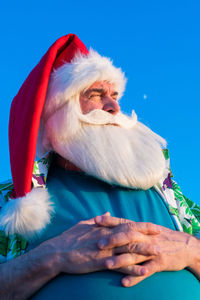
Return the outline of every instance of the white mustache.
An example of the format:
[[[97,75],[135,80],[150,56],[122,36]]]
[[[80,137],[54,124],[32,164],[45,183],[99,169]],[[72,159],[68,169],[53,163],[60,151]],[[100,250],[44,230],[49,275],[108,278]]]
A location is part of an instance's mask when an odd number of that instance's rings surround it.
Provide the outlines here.
[[[116,125],[126,129],[130,129],[132,128],[136,125],[137,121],[137,116],[134,110],[133,109],[131,117],[128,116],[120,112],[118,113],[119,114],[113,115],[110,113],[102,110],[96,109],[86,114],[82,114],[78,113],[78,117],[80,121],[93,125]]]

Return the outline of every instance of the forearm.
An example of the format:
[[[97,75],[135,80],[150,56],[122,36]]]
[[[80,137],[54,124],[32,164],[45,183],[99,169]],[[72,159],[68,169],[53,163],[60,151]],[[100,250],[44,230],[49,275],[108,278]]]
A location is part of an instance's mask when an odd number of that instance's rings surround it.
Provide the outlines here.
[[[59,273],[56,269],[56,254],[54,253],[54,249],[51,249],[51,244],[45,243],[23,255],[6,263],[0,265],[0,299],[4,300],[17,299],[21,300],[26,299],[32,295],[38,290],[46,283],[53,278]]]
[[[192,261],[190,265],[189,264],[189,269],[194,273],[196,277],[200,280],[200,239],[193,237],[192,236],[191,246],[190,244],[191,250],[190,249],[192,260]]]

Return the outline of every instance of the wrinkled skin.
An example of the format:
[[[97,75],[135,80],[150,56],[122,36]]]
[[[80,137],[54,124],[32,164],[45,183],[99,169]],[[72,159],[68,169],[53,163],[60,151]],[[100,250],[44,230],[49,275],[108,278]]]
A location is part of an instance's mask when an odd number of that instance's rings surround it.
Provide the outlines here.
[[[135,285],[141,281],[157,272],[164,271],[174,271],[181,270],[188,267],[199,277],[199,261],[200,243],[198,239],[186,233],[171,230],[162,226],[156,225],[149,223],[136,223],[128,220],[112,217],[105,215],[100,217],[96,217],[95,221],[98,225],[116,229],[116,232],[99,241],[98,245],[100,249],[116,249],[114,251],[117,255],[107,259],[105,262],[106,268],[114,270],[119,270],[130,275],[123,278],[122,283],[125,286],[131,286]],[[157,229],[157,234],[143,234],[140,230],[140,226],[146,226],[146,228],[154,228],[155,233]],[[135,260],[135,255],[147,255],[147,261],[139,265]],[[155,254],[148,257],[150,253]]]
[[[80,222],[55,238],[48,240],[21,256],[0,265],[0,272],[2,276],[0,278],[0,298],[25,300],[32,295],[48,282],[62,272],[74,274],[80,274],[109,269],[126,274],[122,281],[123,286],[128,287],[135,285],[146,278],[157,272],[165,270],[178,270],[188,267],[200,278],[200,249],[199,240],[187,234],[181,232],[177,232],[151,223],[133,222],[128,220],[112,217],[108,214]]]
[[[55,238],[46,242],[48,244],[50,243],[56,249],[58,257],[58,273],[63,272],[75,274],[80,274],[92,272],[107,269],[107,260],[111,258],[115,258],[116,254],[120,253],[120,247],[110,247],[106,249],[102,249],[98,247],[98,242],[110,236],[117,236],[122,229],[118,226],[114,227],[102,226],[96,225],[94,219],[90,220],[82,221]],[[138,237],[141,241],[145,240],[147,235],[151,236],[156,235],[160,232],[155,225],[146,223],[132,223],[132,230]],[[137,248],[131,261],[131,265],[147,261],[158,253],[156,247],[150,247],[147,249],[143,249],[143,246]],[[129,268],[126,268],[126,264],[128,267],[130,264],[127,262],[124,267],[124,262],[122,266],[125,268],[117,270],[127,274],[129,274]]]
[[[164,271],[174,271],[181,270],[188,267],[199,277],[199,249],[199,240],[189,234],[172,230],[155,224],[143,222],[134,222],[129,220],[113,217],[107,212],[105,215],[96,217],[92,219],[80,222],[57,237],[49,241],[57,251],[59,260],[57,273],[63,272],[75,274],[80,274],[109,269],[129,275],[122,278],[122,284],[127,287],[135,285],[141,281],[157,272]]]

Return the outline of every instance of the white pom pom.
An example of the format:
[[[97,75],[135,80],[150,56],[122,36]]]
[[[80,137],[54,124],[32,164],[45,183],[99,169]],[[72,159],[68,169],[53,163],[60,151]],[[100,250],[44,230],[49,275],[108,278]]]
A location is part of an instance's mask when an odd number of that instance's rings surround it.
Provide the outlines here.
[[[40,188],[34,188],[31,192],[24,196],[16,199],[10,199],[1,210],[0,215],[0,229],[4,231],[6,235],[19,234],[27,240],[32,240],[39,236],[50,222],[52,214],[54,210],[50,197],[46,189]]]

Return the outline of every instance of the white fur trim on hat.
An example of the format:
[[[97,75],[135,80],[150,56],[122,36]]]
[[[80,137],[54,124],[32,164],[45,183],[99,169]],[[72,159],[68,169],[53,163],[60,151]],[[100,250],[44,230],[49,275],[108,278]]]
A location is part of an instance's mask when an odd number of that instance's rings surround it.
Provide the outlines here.
[[[91,48],[88,55],[77,54],[71,63],[67,63],[62,66],[56,70],[52,72],[49,83],[45,105],[43,112],[44,119],[49,118],[54,112],[60,108],[73,96],[85,90],[91,86],[94,82],[99,81],[108,81],[114,84],[120,99],[125,89],[126,80],[125,76],[121,69],[114,67],[110,59],[102,56],[93,50]]]
[[[23,197],[15,199],[11,199],[5,204],[1,210],[0,217],[0,229],[4,231],[6,235],[18,234],[28,240],[32,240],[41,235],[46,226],[50,223],[51,215],[54,209],[50,200],[50,197],[46,189],[42,188],[33,188],[32,191]]]

